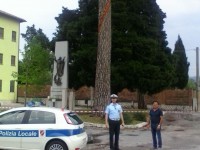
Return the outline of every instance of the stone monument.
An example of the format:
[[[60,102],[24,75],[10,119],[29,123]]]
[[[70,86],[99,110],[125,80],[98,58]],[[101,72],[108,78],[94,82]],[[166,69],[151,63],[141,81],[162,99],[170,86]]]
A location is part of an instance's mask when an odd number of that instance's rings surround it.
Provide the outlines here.
[[[53,72],[53,77],[51,90],[50,94],[49,101],[48,105],[54,107],[62,108],[66,108],[68,99],[68,42],[66,41],[59,41],[61,42],[56,42],[55,49],[54,67]]]

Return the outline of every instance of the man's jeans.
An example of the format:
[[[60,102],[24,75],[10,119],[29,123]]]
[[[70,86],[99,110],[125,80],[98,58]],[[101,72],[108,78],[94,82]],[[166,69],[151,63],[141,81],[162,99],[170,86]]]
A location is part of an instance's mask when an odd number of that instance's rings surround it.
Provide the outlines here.
[[[162,141],[161,132],[161,128],[159,129],[157,129],[157,125],[152,124],[151,127],[152,135],[153,143],[153,147],[156,148],[157,148],[157,143],[158,143],[158,147],[161,148],[162,148]],[[157,141],[158,139],[158,142]]]

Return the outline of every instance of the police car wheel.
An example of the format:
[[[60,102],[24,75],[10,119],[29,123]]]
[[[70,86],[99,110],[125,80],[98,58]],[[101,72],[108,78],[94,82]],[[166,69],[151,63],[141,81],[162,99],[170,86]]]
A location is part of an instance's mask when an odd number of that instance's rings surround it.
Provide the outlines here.
[[[53,141],[48,144],[46,149],[44,150],[68,150],[68,149],[65,143],[64,143],[60,141]]]

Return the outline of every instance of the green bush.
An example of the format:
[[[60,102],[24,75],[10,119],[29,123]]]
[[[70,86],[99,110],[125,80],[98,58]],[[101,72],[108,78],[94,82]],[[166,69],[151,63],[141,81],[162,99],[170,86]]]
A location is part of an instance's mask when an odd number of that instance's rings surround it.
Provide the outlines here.
[[[135,120],[145,122],[146,120],[147,113],[139,112],[135,112],[137,113],[133,113],[133,117]]]
[[[131,124],[132,123],[134,118],[133,117],[132,113],[123,113],[124,121],[126,124]]]

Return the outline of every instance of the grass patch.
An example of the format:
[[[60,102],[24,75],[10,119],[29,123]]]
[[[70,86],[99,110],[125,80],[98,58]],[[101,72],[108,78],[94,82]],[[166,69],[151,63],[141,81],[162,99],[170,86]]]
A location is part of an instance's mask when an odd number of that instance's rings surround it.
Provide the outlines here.
[[[146,120],[146,113],[123,113],[124,119],[125,124],[128,125],[134,125],[139,123],[147,121]],[[105,124],[105,118],[103,117],[95,116],[90,113],[80,113],[78,114],[81,119],[85,122],[88,122],[100,124]]]
[[[147,113],[139,112],[135,112],[137,113],[123,113],[125,124],[130,125],[132,125],[143,122],[146,122],[146,119]]]
[[[105,121],[104,117],[94,116],[92,114],[82,113],[80,114],[78,114],[81,119],[85,122],[88,122],[100,124],[104,124],[105,122]]]

